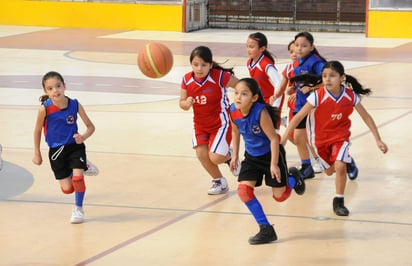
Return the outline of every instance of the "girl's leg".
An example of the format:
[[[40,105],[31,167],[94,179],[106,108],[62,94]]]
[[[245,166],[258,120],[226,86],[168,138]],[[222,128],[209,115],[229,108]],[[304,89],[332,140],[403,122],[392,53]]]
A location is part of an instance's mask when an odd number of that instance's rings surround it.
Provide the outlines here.
[[[254,194],[254,187],[256,183],[255,181],[241,181],[238,187],[238,195],[242,202],[244,202],[247,207],[252,214],[259,226],[261,230],[257,234],[249,239],[249,244],[262,244],[271,242],[277,240],[277,236],[273,227],[269,222],[266,216],[260,203],[257,199]]]
[[[307,147],[307,138],[306,129],[304,128],[296,128],[294,131],[294,136],[295,142],[301,161],[302,167],[300,171],[301,171],[302,177],[304,179],[312,178],[314,177],[314,173],[313,169],[311,165],[309,151]]]
[[[349,215],[349,211],[344,205],[344,195],[346,184],[347,178],[346,167],[346,163],[341,161],[335,161],[334,165],[336,173],[335,184],[336,191],[336,195],[333,201],[333,207],[335,214],[339,215],[340,216],[345,216]]]
[[[73,169],[73,173],[72,182],[74,188],[75,194],[75,206],[72,212],[71,222],[74,223],[82,223],[83,221],[83,214],[84,216],[83,207],[83,202],[86,188],[84,180],[84,170],[82,169]]]
[[[227,180],[223,177],[218,165],[211,161],[210,157],[209,156],[209,151],[207,145],[200,145],[195,148],[197,156],[202,165],[209,174],[213,179],[212,184],[208,191],[208,194],[213,195],[223,194],[227,192],[229,190],[228,187]],[[223,157],[224,159],[224,156],[220,156]]]

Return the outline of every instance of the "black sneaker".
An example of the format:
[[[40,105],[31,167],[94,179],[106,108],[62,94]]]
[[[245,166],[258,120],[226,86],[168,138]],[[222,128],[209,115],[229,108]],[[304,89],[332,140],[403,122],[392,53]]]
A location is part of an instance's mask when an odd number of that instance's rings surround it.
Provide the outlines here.
[[[272,225],[259,225],[260,227],[260,231],[254,236],[249,238],[248,242],[252,245],[263,244],[272,242],[277,240],[277,236],[275,231]]]
[[[295,178],[296,182],[294,189],[297,194],[299,195],[303,195],[305,192],[305,184],[304,180],[301,175],[299,170],[295,167],[290,167],[289,170],[289,176],[291,176]]]
[[[333,209],[336,215],[341,216],[347,216],[349,215],[349,211],[344,205],[344,198],[335,197],[333,200]]]
[[[315,177],[315,174],[313,169],[311,165],[309,164],[304,164],[300,167],[302,168],[299,170],[303,179],[310,179]]]
[[[352,156],[351,158],[351,162],[346,164],[347,174],[350,180],[355,180],[357,178],[358,174],[358,169]]]

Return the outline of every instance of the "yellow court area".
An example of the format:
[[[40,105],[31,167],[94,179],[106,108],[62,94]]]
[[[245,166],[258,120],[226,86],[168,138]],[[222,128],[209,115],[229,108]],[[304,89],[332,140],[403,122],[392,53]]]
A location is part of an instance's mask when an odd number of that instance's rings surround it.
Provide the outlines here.
[[[230,190],[226,195],[212,196],[206,194],[211,180],[199,163],[191,146],[192,112],[183,112],[178,105],[181,77],[190,70],[189,56],[192,49],[199,45],[210,46],[216,61],[234,69],[237,77],[247,77],[246,37],[253,31],[208,29],[191,33],[10,26],[0,26],[0,143],[2,147],[3,168],[0,172],[0,265],[276,265],[356,265],[410,265],[412,233],[411,179],[409,170],[412,160],[410,155],[412,100],[408,79],[412,69],[412,39],[389,39],[365,38],[363,34],[313,33],[316,47],[325,58],[341,61],[349,74],[355,75],[363,85],[372,89],[373,95],[363,98],[363,103],[374,119],[389,150],[385,156],[379,151],[370,132],[357,113],[353,114],[351,153],[356,160],[360,173],[356,181],[348,181],[345,202],[351,212],[349,217],[338,217],[333,212],[334,178],[321,174],[306,182],[306,192],[302,197],[294,194],[284,203],[275,202],[268,187],[256,188],[256,194],[280,239],[268,245],[252,246],[246,241],[259,230],[255,221],[236,193],[237,181],[225,164],[220,167],[229,182]],[[83,224],[69,224],[74,195],[63,195],[47,161],[47,147],[42,140],[43,165],[37,166],[31,162],[33,154],[33,131],[39,103],[38,98],[42,95],[41,76],[51,70],[59,71],[65,78],[68,96],[80,100],[96,127],[96,133],[86,142],[89,159],[100,168],[100,175],[86,177],[85,220]],[[161,79],[148,79],[138,71],[136,55],[145,44],[153,40],[168,45],[174,56],[174,64],[170,73]],[[297,32],[264,32],[269,41],[269,49],[275,54],[279,71],[289,62],[287,45]],[[289,142],[286,146],[288,166],[299,165],[299,157],[295,147]]]

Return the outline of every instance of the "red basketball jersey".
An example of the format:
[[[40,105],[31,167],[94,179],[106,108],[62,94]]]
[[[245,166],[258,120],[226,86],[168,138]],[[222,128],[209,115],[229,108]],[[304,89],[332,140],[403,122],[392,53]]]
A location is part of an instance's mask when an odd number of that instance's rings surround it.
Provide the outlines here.
[[[337,97],[333,96],[325,87],[322,87],[310,94],[307,100],[313,107],[313,111],[309,115],[307,121],[307,126],[308,140],[312,146],[319,146],[325,143],[340,141],[349,141],[351,133],[350,131],[351,123],[350,116],[352,113],[355,105],[359,103],[360,99],[351,89],[341,86],[341,94]]]
[[[193,120],[196,127],[212,128],[219,127],[224,123],[230,123],[229,116],[229,110],[230,104],[226,88],[231,76],[228,72],[218,69],[211,69],[206,78],[202,80],[196,80],[193,72],[187,73],[183,78],[181,88],[187,91],[187,95],[193,97],[194,101],[192,108],[193,108],[194,117]]]
[[[262,54],[260,58],[255,62],[253,63],[251,58],[248,59],[247,64],[248,69],[250,74],[250,77],[256,80],[260,87],[264,97],[265,102],[269,104],[269,101],[270,97],[274,95],[275,89],[271,82],[270,81],[268,76],[266,73],[268,68],[272,67],[275,68],[274,63],[271,59]]]

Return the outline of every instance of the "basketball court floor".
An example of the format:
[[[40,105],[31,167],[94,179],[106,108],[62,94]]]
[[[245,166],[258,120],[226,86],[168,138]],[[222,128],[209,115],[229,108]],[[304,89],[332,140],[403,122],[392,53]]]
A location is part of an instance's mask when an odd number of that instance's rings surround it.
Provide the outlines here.
[[[3,168],[0,172],[0,265],[318,265],[410,265],[412,260],[412,183],[409,168],[412,164],[411,148],[412,96],[409,85],[412,72],[412,40],[365,38],[363,34],[337,33],[313,33],[318,50],[328,60],[341,60],[347,71],[373,90],[373,95],[363,98],[363,103],[378,125],[382,137],[389,147],[389,152],[384,155],[379,151],[369,130],[355,111],[353,117],[351,152],[360,170],[357,180],[347,182],[346,203],[351,212],[349,217],[338,217],[331,211],[334,194],[334,178],[321,174],[308,181],[304,196],[293,194],[284,204],[275,202],[268,187],[256,188],[256,194],[280,239],[268,245],[250,246],[247,239],[259,231],[255,221],[236,193],[237,181],[225,164],[220,167],[229,182],[230,190],[226,195],[207,196],[210,179],[199,163],[191,146],[192,112],[182,111],[178,105],[181,77],[190,70],[189,54],[197,45],[207,45],[213,50],[215,61],[234,68],[237,77],[247,77],[245,44],[248,35],[254,31],[208,29],[190,33],[0,26],[0,143],[3,147]],[[64,76],[67,86],[66,95],[80,100],[96,127],[95,134],[86,142],[89,159],[100,168],[99,176],[86,176],[85,219],[84,224],[69,224],[74,197],[62,194],[47,161],[47,148],[43,139],[41,144],[44,163],[40,166],[32,164],[34,125],[42,93],[41,76],[51,70],[59,71]],[[146,43],[155,41],[166,44],[174,54],[174,67],[168,75],[160,79],[150,79],[143,76],[136,66],[136,55]],[[289,61],[287,45],[297,32],[264,32],[269,40],[269,50],[275,54],[280,72]],[[286,147],[289,166],[298,165],[299,160],[295,146],[289,143]]]

